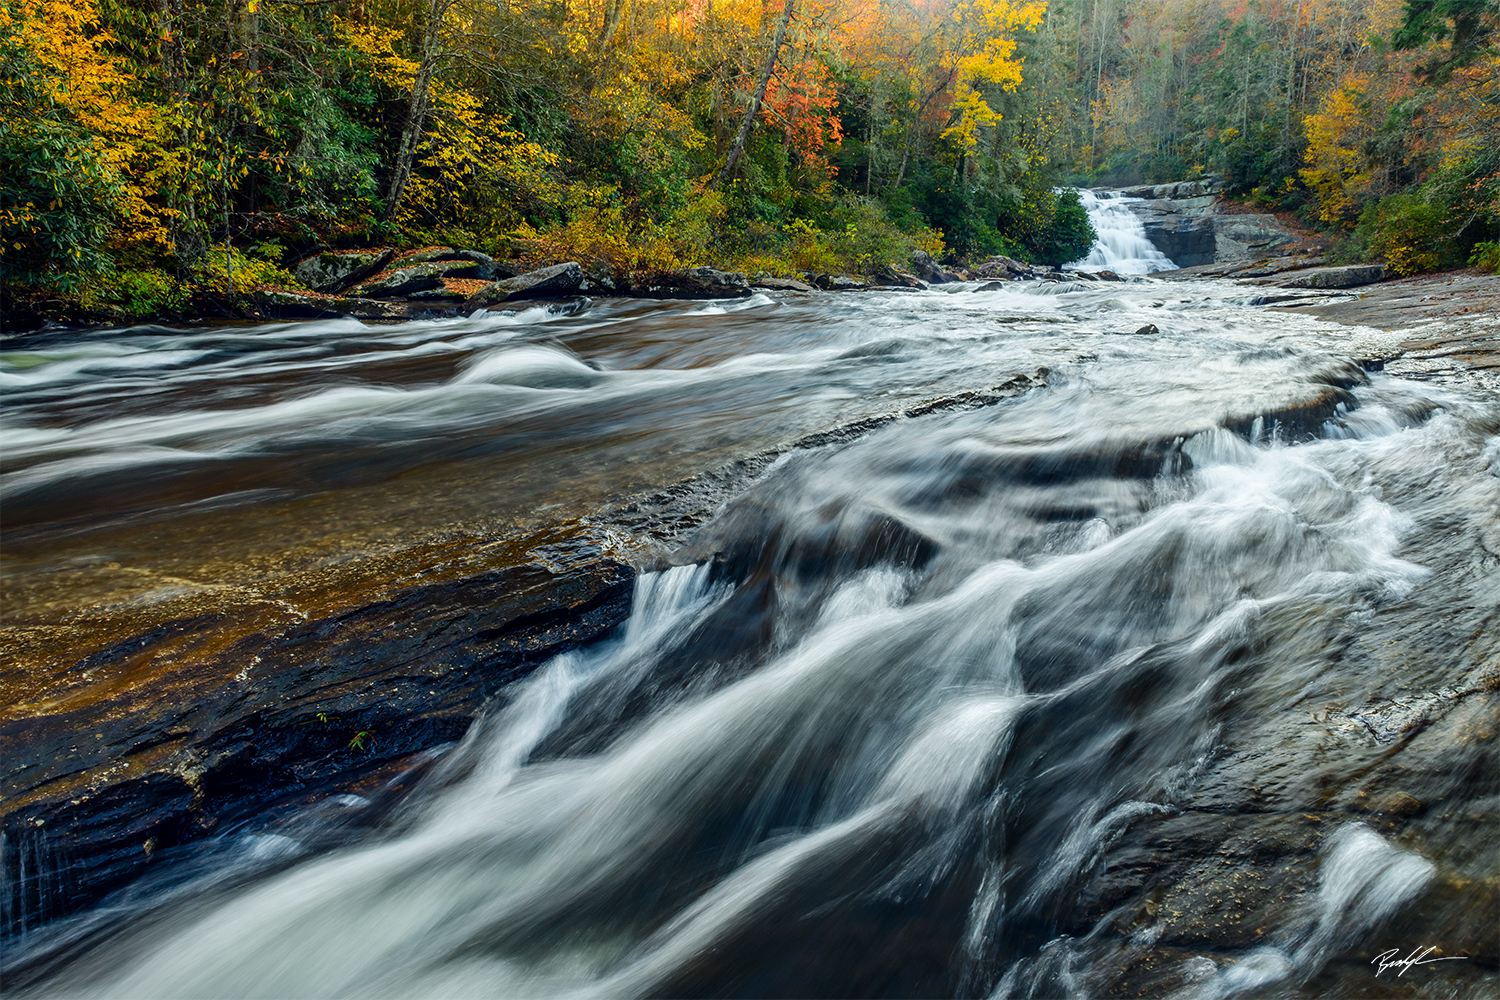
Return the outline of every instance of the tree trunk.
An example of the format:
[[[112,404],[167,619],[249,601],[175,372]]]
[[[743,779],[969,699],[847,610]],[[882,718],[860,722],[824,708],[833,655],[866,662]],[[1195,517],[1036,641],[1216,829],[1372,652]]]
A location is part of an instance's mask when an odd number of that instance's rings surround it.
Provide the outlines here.
[[[413,85],[408,111],[391,177],[383,218],[388,220],[393,217],[399,206],[411,173],[416,149],[424,130],[430,106],[430,87],[440,55],[442,22],[453,0],[432,0],[428,22],[424,31],[421,60]]]
[[[731,176],[741,157],[755,118],[759,111],[778,59],[780,50],[784,44],[790,21],[793,15],[796,0],[785,0],[784,9],[776,30],[768,56],[749,107],[724,166],[715,177],[710,186],[719,187]]]

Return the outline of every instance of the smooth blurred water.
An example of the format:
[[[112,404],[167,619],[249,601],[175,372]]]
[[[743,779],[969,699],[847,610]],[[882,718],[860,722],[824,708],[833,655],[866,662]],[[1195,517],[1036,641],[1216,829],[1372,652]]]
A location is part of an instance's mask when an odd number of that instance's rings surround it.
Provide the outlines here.
[[[639,577],[632,618],[613,640],[554,659],[480,722],[391,820],[354,843],[327,850],[252,838],[235,850],[278,857],[261,875],[203,876],[190,898],[120,907],[113,932],[36,989],[75,996],[1090,995],[1090,946],[1058,932],[1103,853],[1133,822],[1178,811],[1227,728],[1253,722],[1339,666],[1312,636],[1436,585],[1412,526],[1446,502],[1385,496],[1377,484],[1428,452],[1495,449],[1494,406],[1355,370],[1340,360],[1357,334],[1249,307],[1233,286],[1146,283],[749,299],[727,305],[605,302],[575,317],[528,312],[372,327],[350,320],[227,329],[132,329],[5,344],[7,531],[17,531],[17,582],[150,523],[188,525],[224,550],[265,544],[266,513],[316,493],[334,514],[296,536],[337,538],[375,511],[391,531],[600,496],[701,460],[1046,366],[1047,386],[985,409],[901,419],[851,443],[788,454],[696,536],[689,552],[716,558]],[[1199,976],[1196,996],[1228,996],[1302,982],[1426,886],[1434,864],[1357,821],[1328,831],[1316,897],[1288,909],[1263,950]],[[1333,392],[1326,418],[1285,415]]]

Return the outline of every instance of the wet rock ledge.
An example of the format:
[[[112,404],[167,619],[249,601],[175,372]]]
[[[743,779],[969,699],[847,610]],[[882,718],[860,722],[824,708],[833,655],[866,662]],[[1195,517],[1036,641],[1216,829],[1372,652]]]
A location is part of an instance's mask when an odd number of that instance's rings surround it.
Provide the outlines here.
[[[316,611],[294,584],[282,593],[210,592],[137,609],[107,609],[75,616],[69,627],[13,628],[11,656],[0,679],[5,708],[0,713],[0,779],[4,937],[92,904],[137,877],[173,847],[229,830],[280,801],[294,807],[339,791],[371,798],[393,793],[423,770],[433,748],[460,738],[486,699],[556,654],[604,636],[628,615],[634,569],[607,554],[575,525],[502,541],[406,553],[360,567],[360,574],[388,574],[392,583],[372,595],[334,573],[320,580]]]

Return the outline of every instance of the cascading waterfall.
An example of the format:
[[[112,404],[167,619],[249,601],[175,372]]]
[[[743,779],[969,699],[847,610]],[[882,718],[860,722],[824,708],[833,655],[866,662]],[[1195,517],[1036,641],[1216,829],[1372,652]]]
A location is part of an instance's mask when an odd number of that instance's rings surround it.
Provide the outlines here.
[[[1128,205],[1141,200],[1127,197],[1118,192],[1079,190],[1080,201],[1096,231],[1096,240],[1088,256],[1068,267],[1090,271],[1109,270],[1119,274],[1136,275],[1175,269],[1177,265],[1153,245],[1146,235],[1143,223],[1130,209]]]
[[[468,461],[508,433],[504,482],[528,485],[528,461],[550,476],[568,440],[649,456],[744,421],[779,420],[786,407],[848,406],[899,384],[1047,360],[1049,385],[986,409],[904,417],[854,441],[788,453],[694,537],[689,563],[638,577],[632,616],[613,639],[559,656],[507,691],[390,816],[365,833],[328,838],[330,808],[289,824],[224,832],[220,868],[164,891],[117,900],[68,929],[28,942],[18,965],[41,969],[22,994],[115,997],[1098,995],[1119,971],[1165,940],[1181,968],[1170,988],[1206,998],[1303,987],[1437,884],[1435,863],[1354,809],[1309,824],[1283,877],[1302,876],[1311,891],[1268,905],[1254,940],[1193,938],[1153,899],[1122,918],[1145,848],[1111,861],[1136,830],[1166,823],[1190,846],[1227,815],[1251,858],[1267,821],[1323,808],[1344,765],[1367,750],[1322,736],[1316,756],[1261,781],[1275,801],[1238,799],[1224,766],[1268,760],[1308,729],[1308,698],[1356,703],[1380,679],[1347,658],[1378,612],[1445,584],[1431,570],[1466,505],[1494,493],[1495,407],[1354,369],[1308,345],[1323,329],[1299,317],[1250,312],[1221,287],[1167,295],[1145,282],[1056,291],[1039,285],[961,294],[751,302],[721,315],[626,312],[553,320],[528,344],[523,320],[269,328],[254,352],[212,354],[197,334],[146,331],[6,375],[38,413],[106,394],[101,365],[134,373],[161,358],[177,413],[148,415],[95,406],[74,427],[36,421],[11,493],[40,519],[50,485],[145,469],[133,495],[150,498],[154,462],[186,463],[181,490],[215,474],[245,490],[268,463],[300,471],[336,443],[344,462],[372,454],[366,476],[404,462]],[[1167,266],[1120,202],[1084,195],[1102,239],[1085,265],[1137,274]],[[237,363],[252,373],[317,372],[299,394],[279,388],[256,407],[218,407],[203,381],[235,382]],[[1158,337],[1119,337],[1146,318],[1167,330]],[[1414,777],[1403,788],[1423,800],[1445,794]],[[354,364],[372,365],[370,386],[346,385]],[[1299,418],[1304,396],[1342,400]],[[178,370],[196,350],[209,359],[188,378]],[[336,335],[352,338],[347,357],[329,352]]]

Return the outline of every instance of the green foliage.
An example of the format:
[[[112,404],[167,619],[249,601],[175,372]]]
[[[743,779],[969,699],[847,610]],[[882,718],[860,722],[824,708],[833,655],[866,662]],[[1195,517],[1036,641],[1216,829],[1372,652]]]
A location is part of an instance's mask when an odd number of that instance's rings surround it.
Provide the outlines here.
[[[178,314],[186,308],[191,297],[188,291],[174,276],[156,268],[135,269],[122,268],[85,279],[79,295],[79,303],[92,310],[125,322]]]
[[[1467,247],[1460,246],[1447,218],[1446,206],[1425,196],[1423,192],[1394,194],[1367,204],[1353,235],[1365,258],[1383,262],[1397,274],[1403,276],[1462,266],[1467,256]]]
[[[82,128],[52,115],[35,118],[7,114],[0,122],[0,259],[0,282],[27,288],[74,292],[83,276],[103,272],[111,266],[105,243],[119,215],[121,185],[99,156],[94,140]]]
[[[1475,243],[1467,262],[1469,266],[1493,273],[1500,271],[1500,240]]]

